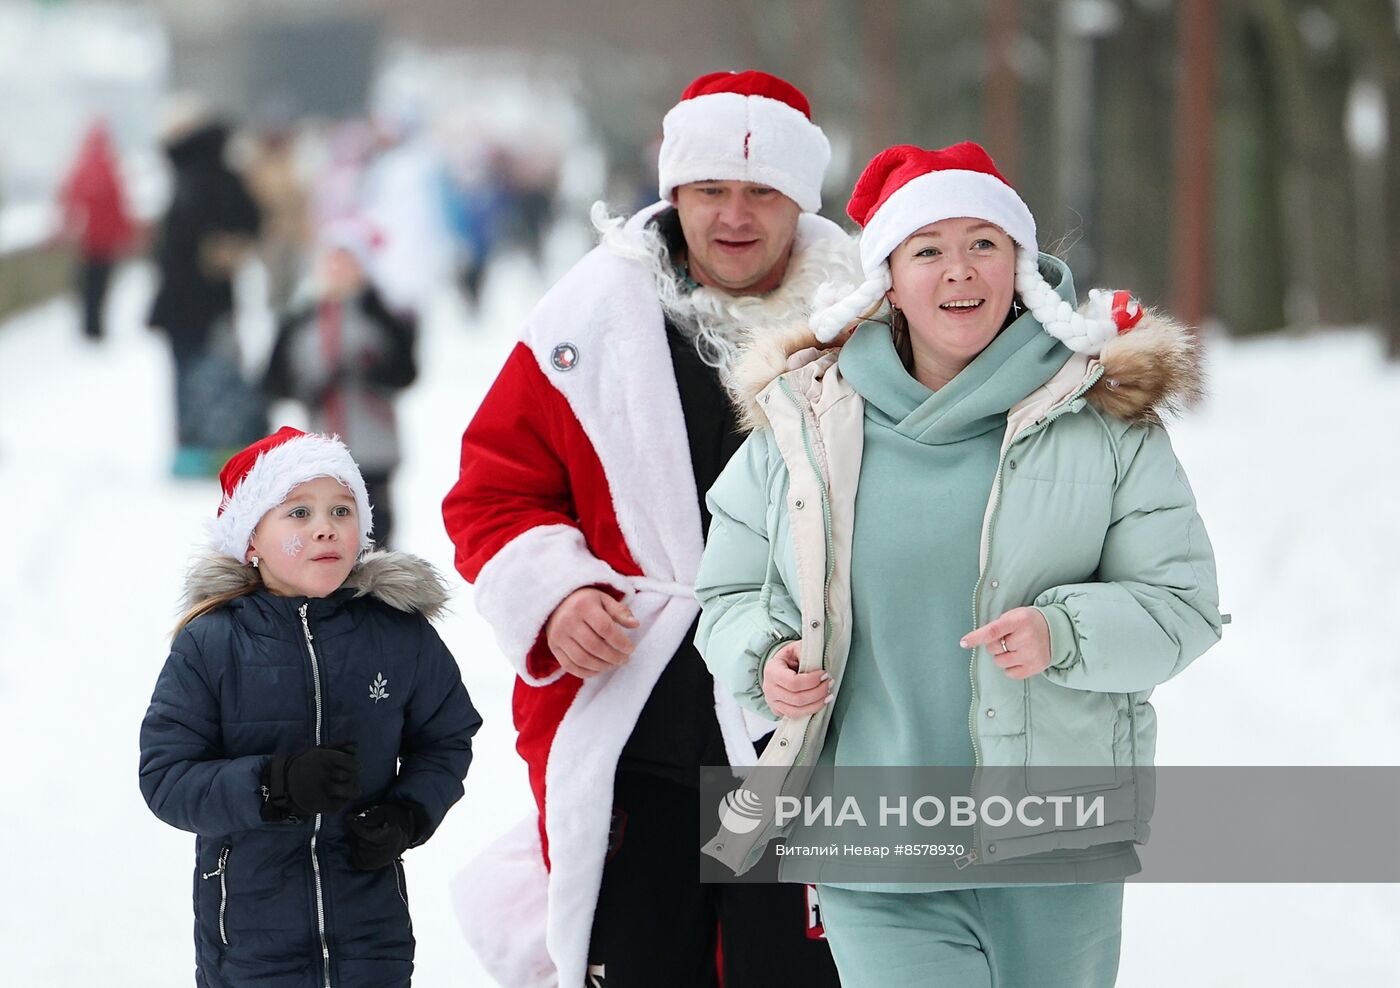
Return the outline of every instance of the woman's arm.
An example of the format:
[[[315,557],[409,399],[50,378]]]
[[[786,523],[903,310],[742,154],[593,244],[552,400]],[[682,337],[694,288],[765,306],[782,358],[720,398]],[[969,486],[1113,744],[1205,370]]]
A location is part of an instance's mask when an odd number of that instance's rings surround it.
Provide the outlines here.
[[[785,468],[767,430],[752,433],[726,467],[706,497],[712,519],[695,591],[703,607],[695,642],[714,678],[744,705],[769,718],[777,716],[764,699],[762,679],[764,664],[785,642],[799,640],[800,610],[773,563],[767,524],[769,480],[774,470],[785,472],[780,485],[786,490]]]
[[[1120,441],[1120,456],[1126,465],[1114,495],[1112,515],[1103,546],[1096,582],[1064,585],[1043,592],[1034,602],[1050,624],[1051,664],[1043,674],[1051,681],[1067,687],[1104,692],[1133,692],[1150,689],[1171,678],[1218,641],[1222,628],[1213,551],[1189,485],[1164,428],[1156,426],[1128,431]]]

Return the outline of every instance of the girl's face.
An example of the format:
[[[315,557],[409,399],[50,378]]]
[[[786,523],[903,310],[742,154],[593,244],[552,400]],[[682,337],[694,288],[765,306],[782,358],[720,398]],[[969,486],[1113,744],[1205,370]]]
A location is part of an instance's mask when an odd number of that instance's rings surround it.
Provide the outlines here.
[[[997,226],[977,218],[954,218],[932,223],[915,232],[891,253],[889,260],[892,285],[887,298],[905,313],[916,363],[931,360],[939,366],[960,369],[978,355],[999,333],[1010,309],[1014,292],[1016,247],[1013,240]]]
[[[266,513],[253,532],[246,559],[258,556],[261,578],[270,591],[283,596],[326,597],[344,583],[358,556],[360,523],[353,494],[335,478],[319,477],[301,484],[291,490],[284,502]]]

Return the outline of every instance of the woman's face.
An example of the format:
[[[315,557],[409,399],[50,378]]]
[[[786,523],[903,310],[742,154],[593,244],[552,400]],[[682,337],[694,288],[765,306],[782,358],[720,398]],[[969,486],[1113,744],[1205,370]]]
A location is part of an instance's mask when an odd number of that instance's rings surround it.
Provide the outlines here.
[[[1014,293],[1016,246],[1009,236],[995,225],[977,218],[953,218],[926,225],[909,237],[892,252],[889,259],[892,287],[887,294],[890,302],[902,310],[908,323],[916,367],[927,360],[954,372],[972,361],[996,336],[1006,321]]]

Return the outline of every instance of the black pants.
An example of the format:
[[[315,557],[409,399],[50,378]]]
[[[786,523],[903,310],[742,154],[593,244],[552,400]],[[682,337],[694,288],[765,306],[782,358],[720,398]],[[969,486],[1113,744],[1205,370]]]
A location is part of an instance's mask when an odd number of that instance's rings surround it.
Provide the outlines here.
[[[83,328],[86,338],[94,340],[102,339],[103,334],[103,310],[113,265],[110,260],[94,257],[85,257],[81,262],[79,278],[83,315]]]
[[[390,496],[390,473],[367,472],[363,474],[368,498],[372,507],[374,526],[372,537],[377,548],[390,548],[393,529],[393,509]]]
[[[646,775],[623,770],[616,778],[612,835],[592,930],[587,988],[712,988],[720,984],[716,974],[722,962],[723,988],[766,988],[795,983],[810,988],[838,988],[839,980],[826,941],[811,927],[815,919],[806,885],[749,885],[699,884],[699,847],[710,834],[702,834],[697,789]]]

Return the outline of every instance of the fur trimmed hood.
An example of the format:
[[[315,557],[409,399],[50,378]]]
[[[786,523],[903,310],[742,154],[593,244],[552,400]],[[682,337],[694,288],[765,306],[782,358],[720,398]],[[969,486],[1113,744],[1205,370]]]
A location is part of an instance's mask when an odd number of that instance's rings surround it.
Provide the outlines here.
[[[1101,365],[1104,372],[1084,396],[1088,402],[1106,414],[1135,425],[1161,424],[1163,417],[1180,413],[1201,399],[1204,392],[1199,343],[1190,328],[1158,310],[1146,309],[1139,324],[1107,342],[1098,357],[1087,360],[1086,373]],[[827,348],[804,321],[794,321],[779,331],[749,340],[735,362],[729,377],[730,392],[744,427],[750,430],[768,425],[757,397],[776,378],[837,350],[849,334]]]
[[[449,596],[447,586],[434,566],[416,556],[396,551],[376,550],[365,554],[353,567],[343,587],[355,590],[355,597],[372,596],[400,611],[420,614],[431,621],[445,612]],[[256,589],[262,585],[256,570],[225,555],[211,552],[194,559],[187,573],[181,608],[186,610],[207,599],[236,591]]]

